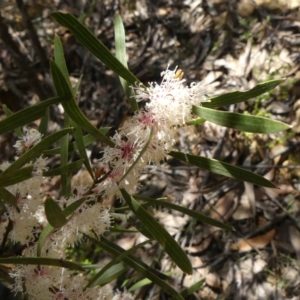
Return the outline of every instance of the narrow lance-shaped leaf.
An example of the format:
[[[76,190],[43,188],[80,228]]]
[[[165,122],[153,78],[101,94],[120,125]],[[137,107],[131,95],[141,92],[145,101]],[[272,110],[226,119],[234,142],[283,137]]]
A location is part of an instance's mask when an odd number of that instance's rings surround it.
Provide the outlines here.
[[[49,111],[49,107],[48,107],[45,112],[45,114],[41,119],[41,121],[39,125],[38,130],[42,135],[45,135],[47,133],[49,122],[50,116]]]
[[[127,192],[126,190],[121,188],[120,190],[124,199],[128,205],[140,221],[145,227],[146,229],[150,231],[153,236],[159,243],[164,249],[178,267],[184,272],[190,274],[192,273],[192,267],[190,262],[188,258],[183,250],[164,228],[131,196]]]
[[[81,128],[74,122],[71,123],[74,124],[75,129],[74,132],[74,136],[77,146],[80,156],[83,158],[84,162],[84,164],[92,179],[93,177],[94,179],[94,174],[89,160],[85,146],[82,132]]]
[[[90,52],[101,61],[109,68],[127,81],[132,85],[140,81],[114,56],[102,42],[96,38],[94,34],[72,15],[68,13],[55,12],[51,14],[51,17],[61,25],[69,29],[78,41]]]
[[[56,35],[55,34],[54,41],[54,58],[55,62],[61,71],[65,79],[65,80],[68,84],[70,90],[72,90],[71,81],[70,83],[69,73],[66,65],[64,53],[62,44],[60,38]]]
[[[193,113],[202,118],[213,123],[223,126],[227,127],[232,128],[246,132],[259,133],[266,133],[264,134],[276,133],[290,128],[290,126],[281,122],[262,117],[252,116],[216,110],[198,106],[193,106]]]
[[[202,118],[196,118],[191,120],[185,123],[188,125],[198,125],[204,123],[206,120]]]
[[[4,188],[2,187],[0,187],[0,199],[1,199],[5,202],[15,207],[17,207],[17,201],[15,195],[14,195],[10,192]]]
[[[50,177],[51,177],[64,174],[68,174],[73,172],[81,167],[84,161],[84,159],[80,159],[76,161],[63,166],[57,167],[59,168],[52,169],[48,171],[43,172],[43,176]]]
[[[205,282],[205,279],[202,279],[200,280],[194,284],[185,289],[181,292],[180,293],[184,298],[188,298],[187,297],[195,292],[198,292],[201,287],[202,287]],[[174,300],[174,298],[173,298],[169,300]]]
[[[83,114],[79,108],[73,96],[73,92],[70,88],[63,75],[59,68],[56,66],[55,62],[51,61],[51,72],[53,80],[55,84],[55,87],[58,93],[65,93],[69,97],[68,101],[62,103],[63,107],[70,118],[83,129],[96,137],[101,141],[112,147],[115,145],[111,140],[101,133],[97,128],[92,125],[89,121]]]
[[[68,83],[69,79],[66,79],[65,76],[57,64],[57,63],[52,60],[50,62],[51,74],[52,78],[55,88],[57,95],[62,96],[60,95],[64,95],[68,97],[68,101],[66,102],[70,102],[74,97],[74,95],[72,89]]]
[[[222,106],[226,106],[242,102],[258,96],[273,89],[277,86],[282,82],[284,81],[284,79],[281,79],[277,80],[273,80],[260,83],[250,90],[242,92],[238,91],[236,91],[217,96],[210,98],[210,102],[204,102],[201,104],[205,107],[210,108],[214,108]]]
[[[90,134],[88,134],[84,136],[83,137],[84,146],[86,147],[90,145],[95,141],[97,140],[97,138]],[[47,156],[50,155],[55,155],[60,153],[60,148],[52,148],[54,149],[50,149],[43,152],[43,154]],[[78,150],[78,148],[76,142],[72,142],[69,146],[69,152],[72,152]],[[111,128],[107,127],[103,127],[98,130],[103,134],[106,134],[109,130]]]
[[[134,253],[137,250],[145,245],[151,241],[149,240],[146,241],[141,243],[122,253],[116,257],[99,271],[89,282],[89,284],[85,287],[91,287],[96,285],[100,283],[97,282],[102,275],[114,265],[121,261],[130,254]]]
[[[77,209],[86,201],[86,197],[83,197],[79,199],[66,207],[63,211],[64,216],[67,217],[70,215]]]
[[[195,211],[186,208],[166,201],[149,198],[137,195],[138,196],[133,196],[137,199],[146,201],[150,204],[155,205],[159,205],[167,207],[174,210],[179,211],[196,219],[204,223],[221,228],[229,230],[233,230],[232,226],[223,223],[213,219],[205,215]]]
[[[125,32],[122,20],[119,14],[117,12],[114,19],[115,42],[116,52],[116,56],[123,65],[128,69],[126,54],[125,33]],[[135,100],[133,91],[130,87],[127,81],[120,77],[121,84],[133,111],[137,111],[138,110],[138,106],[136,100]]]
[[[69,134],[66,134],[61,140],[60,163],[61,167],[67,166],[68,165],[69,157],[68,153],[69,141]],[[63,173],[61,175],[61,185],[62,195],[66,198],[70,197],[71,195],[71,179],[69,174]],[[70,127],[70,119],[66,114],[64,121],[64,123],[63,128],[67,128]]]
[[[41,155],[44,150],[47,149],[54,143],[65,135],[73,130],[72,128],[67,128],[69,129],[64,129],[54,133],[45,138],[30,149],[26,152],[13,163],[4,171],[2,175],[6,173],[10,173],[11,172],[16,171],[26,164],[27,163],[33,160],[38,156]]]
[[[64,102],[67,98],[64,96],[60,97],[56,97],[45,100],[35,105],[28,107],[17,112],[1,121],[0,122],[0,134],[2,134],[9,131],[16,129],[15,128],[23,126],[40,118],[44,116],[48,107],[51,105]]]
[[[60,69],[61,73],[64,77],[64,81],[57,82],[56,78],[53,79],[58,96],[65,95],[70,95],[71,99],[73,94],[72,92],[72,88],[67,68],[65,61],[63,49],[60,39],[55,34],[54,43],[54,56],[56,65]],[[62,168],[68,164],[68,157],[69,137],[69,133],[61,139],[60,152],[60,164]],[[67,198],[71,196],[71,180],[69,175],[65,173],[61,173],[61,183],[62,195]],[[63,129],[70,127],[70,120],[68,115],[66,115],[64,121]]]
[[[159,286],[176,299],[183,300],[184,298],[172,287],[162,280],[168,279],[169,277],[151,268],[146,264],[137,258],[129,254],[128,256],[124,257],[123,261],[135,270],[137,271],[147,278],[148,278],[155,284]],[[105,250],[114,255],[117,256],[121,253],[125,252],[124,249],[102,237],[100,241],[93,238],[89,236],[85,235],[88,238],[93,241]]]
[[[123,273],[128,270],[127,269],[127,268],[123,262],[121,262],[112,266],[99,278],[98,279],[95,284],[96,285],[103,287],[106,284],[118,279],[121,275]]]
[[[9,117],[13,115],[13,113],[4,103],[2,106],[4,112],[7,118],[8,117]],[[18,138],[20,138],[24,135],[23,134],[20,127],[16,127],[14,130],[16,135],[17,135]]]
[[[42,252],[42,248],[48,236],[53,232],[54,228],[54,227],[49,224],[47,224],[44,228],[39,236],[39,238],[37,244],[37,257],[40,257]]]
[[[243,181],[249,182],[258,185],[273,188],[277,187],[268,180],[263,177],[238,167],[233,166],[229,164],[213,159],[187,154],[185,153],[172,151],[168,154],[173,157],[182,161],[201,168],[212,172],[218,174],[228,177]]]
[[[54,43],[54,52],[55,62],[61,71],[64,77],[67,84],[69,88],[65,87],[67,93],[73,92],[74,96],[77,93],[79,86],[80,81],[78,81],[78,85],[73,89],[71,84],[67,67],[65,60],[63,48],[62,44],[58,36],[55,36]],[[87,155],[83,140],[82,132],[80,127],[75,122],[71,122],[71,125],[75,128],[74,133],[75,140],[78,147],[79,152],[82,158],[84,158],[84,163],[92,178],[93,174]],[[61,151],[61,166],[68,164],[69,140],[67,136],[62,140]],[[70,181],[68,176],[62,174],[62,187],[63,195],[69,196],[70,192]],[[68,127],[70,121],[66,115],[64,127]],[[59,91],[64,95],[64,90]]]
[[[128,292],[132,292],[136,290],[152,283],[149,279],[145,278],[146,279],[143,279],[139,281],[132,286],[128,289]]]
[[[32,177],[33,166],[29,166],[17,170],[13,170],[9,172],[3,172],[0,176],[0,186],[3,187],[12,185],[27,180]]]

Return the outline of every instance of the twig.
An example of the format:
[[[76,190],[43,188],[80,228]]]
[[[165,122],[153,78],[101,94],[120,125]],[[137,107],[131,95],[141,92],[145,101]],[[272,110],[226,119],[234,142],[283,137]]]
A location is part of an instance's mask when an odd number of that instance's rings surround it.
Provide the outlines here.
[[[7,26],[5,22],[0,12],[0,37],[2,40],[10,50],[18,66],[24,73],[28,81],[40,99],[40,100],[44,100],[50,97],[49,96],[42,86],[42,82],[39,79],[36,73],[37,72],[34,72],[30,66],[30,63],[28,59],[19,49],[17,45],[10,34]]]
[[[37,34],[35,29],[28,14],[25,6],[23,2],[23,0],[16,0],[17,6],[21,13],[24,25],[28,32],[32,42],[32,46],[33,46],[39,58],[43,69],[44,69],[45,71],[48,66],[48,59],[44,50],[40,43],[40,41]]]

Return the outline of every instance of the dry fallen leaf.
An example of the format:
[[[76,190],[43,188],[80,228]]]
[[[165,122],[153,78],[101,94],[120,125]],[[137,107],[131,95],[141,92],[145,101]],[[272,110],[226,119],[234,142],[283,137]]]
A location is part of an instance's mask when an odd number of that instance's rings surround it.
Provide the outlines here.
[[[87,170],[82,170],[72,177],[72,186],[80,185],[89,187],[92,186],[93,182],[93,180],[91,176]]]
[[[244,239],[237,242],[230,246],[231,251],[232,250],[235,250],[241,252],[246,252],[256,248],[258,249],[263,248],[268,244],[271,242],[274,237],[276,232],[275,229],[273,229],[262,235],[260,235],[256,237],[244,240]]]
[[[207,238],[202,240],[199,245],[192,246],[188,247],[185,247],[185,250],[192,254],[197,253],[203,252],[203,251],[207,249],[210,244],[212,240],[212,236],[211,236]]]
[[[251,15],[253,12],[255,8],[256,4],[253,0],[240,0],[242,1],[238,2],[237,11],[238,14],[243,17],[247,17]]]
[[[242,239],[235,243],[230,246],[230,250],[235,250],[241,252],[246,252],[256,248],[258,249],[263,248],[272,241],[274,237],[276,232],[274,228],[264,234],[248,239]],[[258,220],[258,226],[261,227],[265,225],[267,221],[263,218],[261,216]]]
[[[237,202],[237,197],[235,197],[235,192],[233,191],[229,191],[224,197],[220,198],[216,205],[215,206],[212,211],[210,217],[216,220],[225,221],[229,220],[235,211],[237,207],[238,201]]]
[[[232,216],[234,220],[241,220],[248,219],[253,217],[253,215],[250,203],[249,202],[246,191],[245,191],[241,197],[239,203],[239,205],[237,209]]]
[[[220,290],[222,286],[221,287],[221,282],[220,278],[218,274],[214,272],[215,273],[210,273],[206,276],[205,280],[206,284],[212,288],[218,289]]]

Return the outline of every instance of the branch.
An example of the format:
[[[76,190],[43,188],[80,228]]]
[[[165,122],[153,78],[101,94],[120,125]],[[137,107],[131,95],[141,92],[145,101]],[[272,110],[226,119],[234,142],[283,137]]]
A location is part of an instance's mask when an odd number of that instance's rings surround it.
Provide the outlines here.
[[[40,43],[37,33],[34,27],[28,14],[25,6],[23,2],[23,0],[16,0],[17,6],[21,13],[24,25],[28,32],[32,42],[32,44],[40,60],[42,66],[44,70],[48,67],[48,59],[44,50]]]
[[[20,70],[22,70],[28,81],[40,99],[41,100],[45,100],[51,96],[44,90],[42,82],[39,79],[37,74],[30,66],[30,62],[28,58],[20,51],[17,45],[10,34],[7,26],[5,22],[0,12],[0,37],[2,40],[10,50]]]

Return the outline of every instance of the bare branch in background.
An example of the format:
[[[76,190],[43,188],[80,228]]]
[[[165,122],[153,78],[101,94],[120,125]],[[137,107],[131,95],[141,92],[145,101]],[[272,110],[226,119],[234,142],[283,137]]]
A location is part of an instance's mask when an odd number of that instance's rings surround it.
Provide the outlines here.
[[[40,100],[44,100],[50,97],[50,94],[43,88],[43,84],[39,78],[37,72],[33,70],[30,66],[30,62],[26,56],[20,51],[17,45],[9,32],[8,28],[3,19],[2,15],[0,13],[0,37],[5,44],[11,52],[13,56],[18,67],[23,71],[25,76],[32,87],[40,99]]]
[[[36,31],[27,12],[26,6],[24,5],[23,0],[16,0],[17,5],[19,10],[20,10],[22,18],[24,25],[28,32],[30,36],[31,42],[32,40],[32,45],[34,48],[40,60],[43,70],[47,69],[49,66],[48,59],[46,55],[45,51],[41,44]]]

